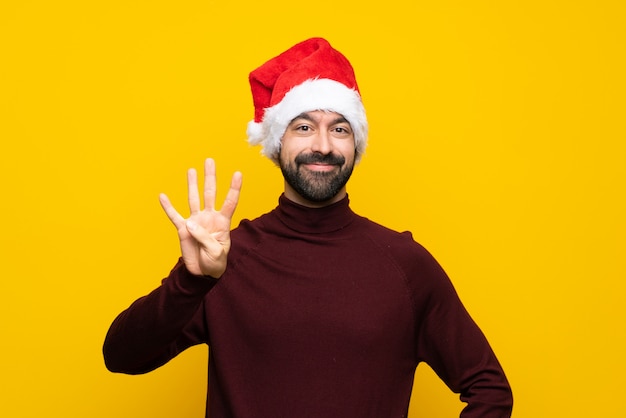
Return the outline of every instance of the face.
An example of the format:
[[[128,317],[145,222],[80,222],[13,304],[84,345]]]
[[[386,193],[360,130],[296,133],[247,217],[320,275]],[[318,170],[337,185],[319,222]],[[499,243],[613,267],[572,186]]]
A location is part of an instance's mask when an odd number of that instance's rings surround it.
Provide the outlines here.
[[[355,162],[355,146],[354,137],[350,124],[339,113],[320,111],[313,111],[301,114],[290,123],[283,136],[279,159],[279,164],[285,180],[285,196],[291,200],[304,205],[318,207],[337,202],[347,195],[345,186],[352,173]]]

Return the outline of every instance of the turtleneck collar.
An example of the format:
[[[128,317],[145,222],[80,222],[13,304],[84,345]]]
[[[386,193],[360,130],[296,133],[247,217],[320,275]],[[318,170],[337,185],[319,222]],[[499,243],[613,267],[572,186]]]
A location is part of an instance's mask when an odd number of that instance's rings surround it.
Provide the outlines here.
[[[290,200],[283,194],[279,198],[279,205],[274,211],[278,218],[290,229],[303,233],[316,234],[327,233],[343,229],[347,226],[355,219],[355,215],[349,206],[349,200],[348,196],[341,200],[330,205],[319,208],[312,208],[300,205]]]

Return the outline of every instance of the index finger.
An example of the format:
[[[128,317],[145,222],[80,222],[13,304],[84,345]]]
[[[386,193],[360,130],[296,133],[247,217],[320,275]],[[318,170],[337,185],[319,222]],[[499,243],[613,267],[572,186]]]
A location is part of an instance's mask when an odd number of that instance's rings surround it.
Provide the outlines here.
[[[226,196],[224,203],[221,208],[220,213],[230,219],[231,219],[234,213],[237,206],[239,200],[240,192],[242,185],[242,174],[239,172],[235,172],[232,178],[230,188]]]

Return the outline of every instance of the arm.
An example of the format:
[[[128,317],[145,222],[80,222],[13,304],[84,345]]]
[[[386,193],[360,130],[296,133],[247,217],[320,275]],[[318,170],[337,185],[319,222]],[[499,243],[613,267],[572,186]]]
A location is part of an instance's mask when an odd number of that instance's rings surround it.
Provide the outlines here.
[[[206,206],[201,211],[195,170],[189,170],[188,179],[190,216],[186,219],[175,210],[165,195],[160,195],[160,202],[168,217],[177,229],[182,253],[181,259],[159,288],[139,299],[117,317],[111,326],[105,340],[103,350],[106,365],[112,371],[130,373],[144,373],[160,366],[188,347],[204,341],[203,330],[202,305],[205,296],[225,271],[227,258],[230,247],[230,225],[238,200],[242,182],[240,173],[235,173],[221,211],[215,211],[215,166],[213,160],[207,159],[205,163],[204,201]]]
[[[106,336],[103,348],[105,364],[110,371],[131,374],[146,373],[159,367],[187,348],[206,341],[202,305],[205,294],[217,283],[216,279],[194,276],[186,269],[182,257],[160,286],[149,294],[137,300],[114,320]]]
[[[465,309],[448,277],[435,260],[429,254],[424,260],[424,267],[431,279],[428,284],[428,291],[423,300],[424,309],[423,314],[425,319],[421,325],[418,336],[419,358],[428,363],[453,392],[460,394],[460,399],[468,404],[461,413],[461,418],[507,418],[511,416],[513,398],[509,383],[501,366],[484,335]]]

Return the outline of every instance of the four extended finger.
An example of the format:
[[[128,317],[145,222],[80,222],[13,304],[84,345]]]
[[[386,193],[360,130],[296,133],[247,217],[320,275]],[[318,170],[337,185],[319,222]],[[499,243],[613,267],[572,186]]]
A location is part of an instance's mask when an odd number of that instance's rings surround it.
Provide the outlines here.
[[[216,192],[216,171],[214,159],[208,158],[205,161],[204,170],[205,178],[203,192],[205,210],[213,210],[215,206]],[[242,174],[239,172],[235,172],[232,178],[230,188],[220,211],[222,215],[230,219],[232,218],[238,204],[242,182]],[[197,170],[190,168],[187,173],[189,209],[192,215],[201,211],[201,203],[198,188]],[[178,229],[184,224],[185,220],[175,209],[165,194],[160,194],[160,202],[168,217]]]
[[[208,158],[205,161],[204,169],[205,173],[204,186],[204,200],[205,210],[213,210],[215,206],[216,192],[216,171],[214,159]]]
[[[220,211],[222,215],[226,216],[227,218],[231,219],[234,213],[237,206],[239,200],[240,192],[242,185],[242,174],[239,172],[235,172],[233,175],[230,188],[227,194],[223,205]]]
[[[191,214],[199,212],[201,206],[198,189],[197,178],[197,173],[194,168],[189,169],[187,174],[188,190],[188,201]]]
[[[164,193],[159,195],[159,201],[167,216],[177,229],[179,229],[185,224],[185,219],[178,213],[171,203],[169,199]]]

